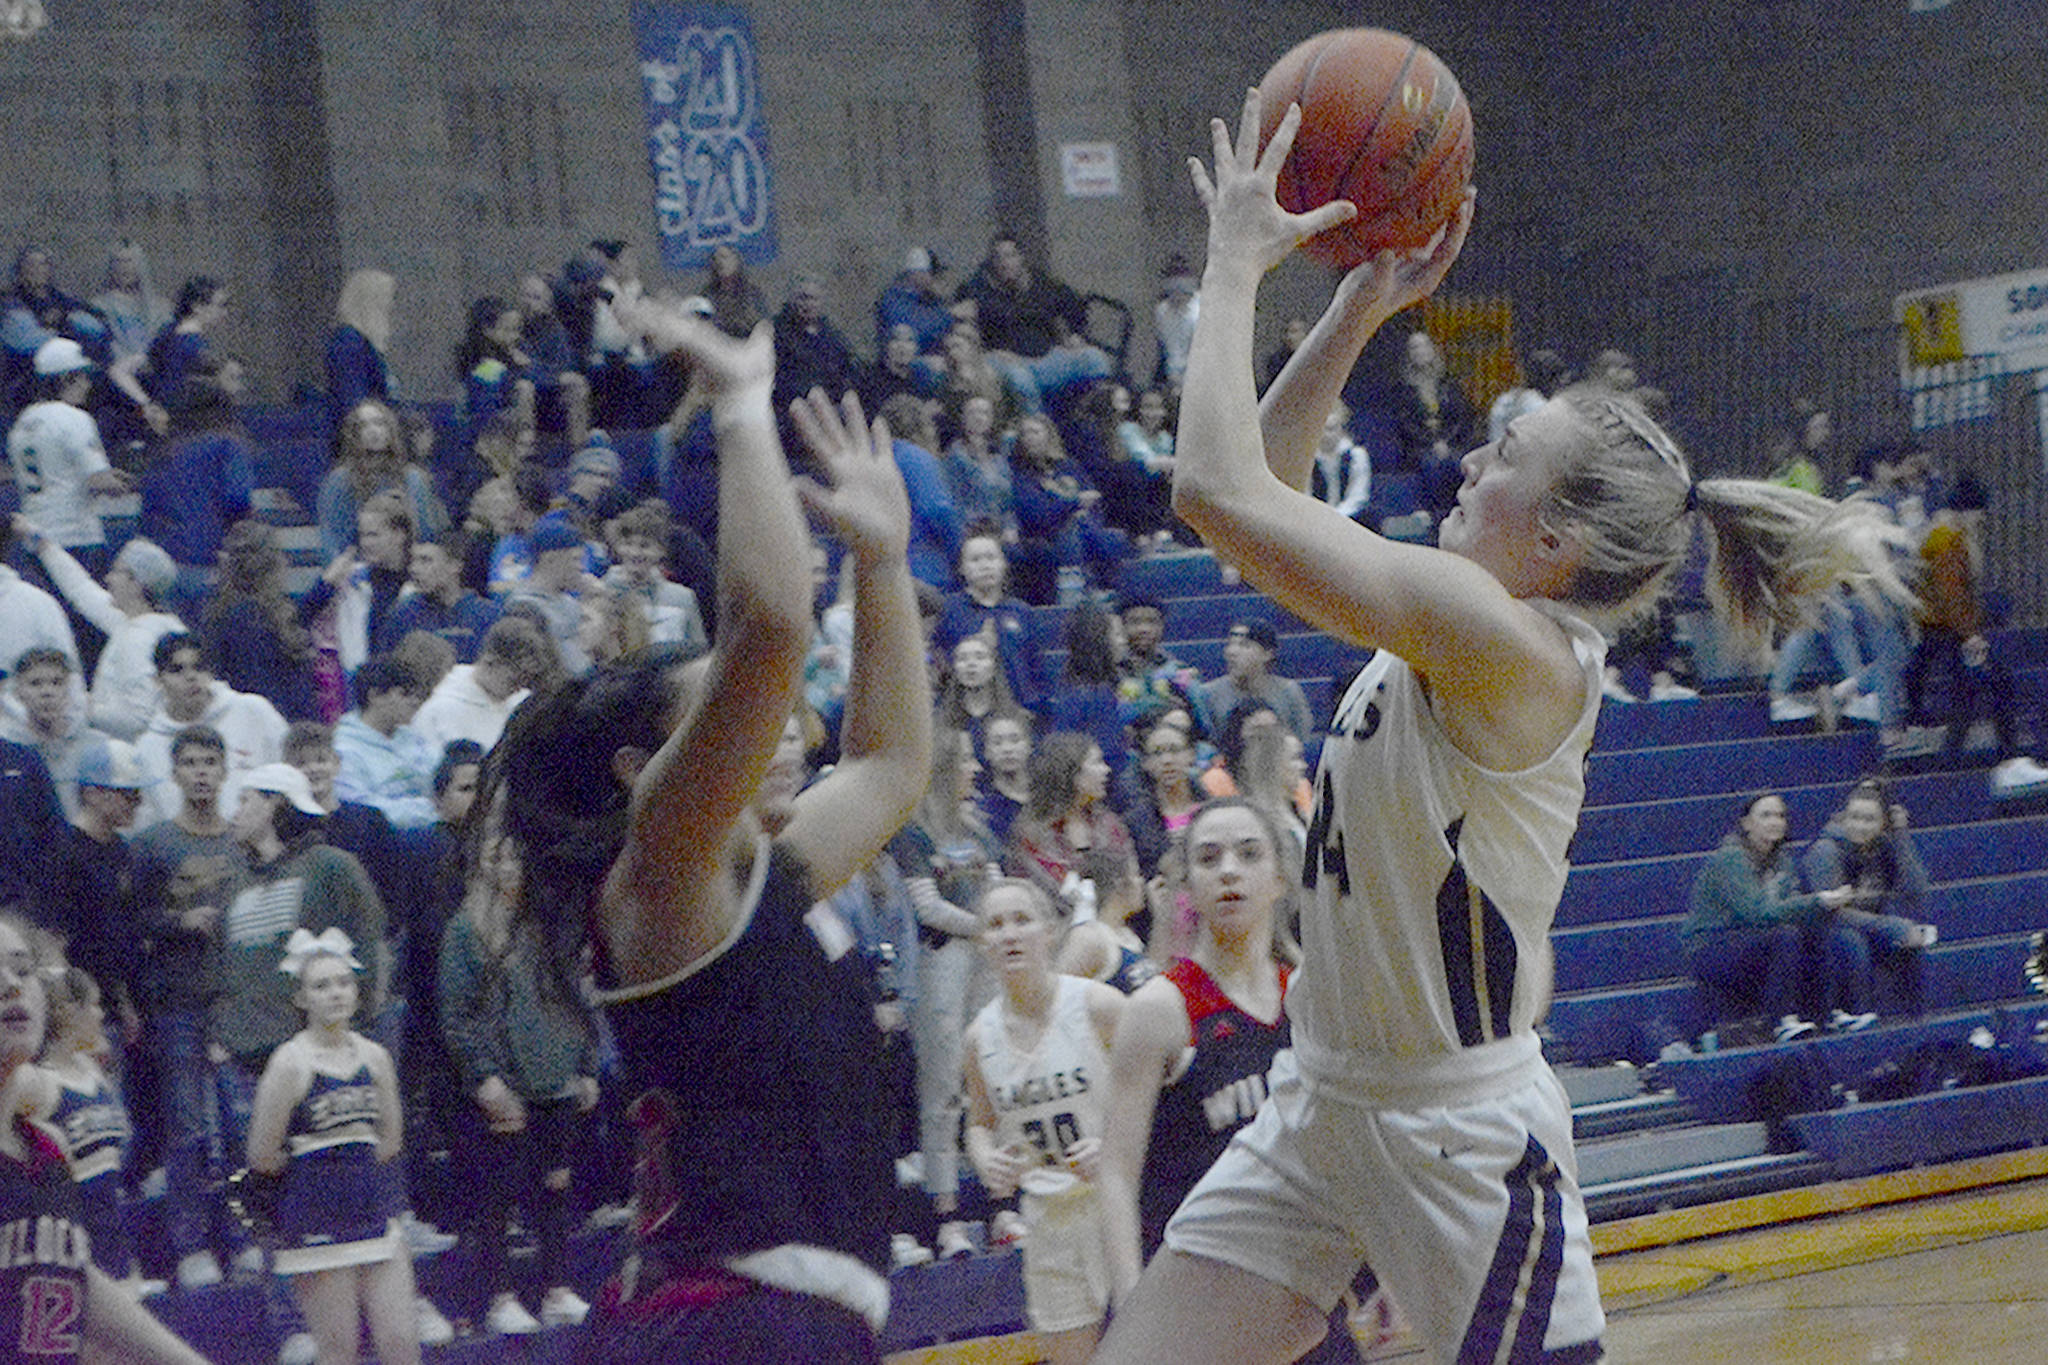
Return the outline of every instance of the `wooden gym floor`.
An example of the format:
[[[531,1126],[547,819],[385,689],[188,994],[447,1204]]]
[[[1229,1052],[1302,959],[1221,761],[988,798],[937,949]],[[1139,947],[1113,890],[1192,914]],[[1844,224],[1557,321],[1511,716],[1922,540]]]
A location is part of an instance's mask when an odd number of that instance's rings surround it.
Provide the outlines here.
[[[1689,1221],[1697,1228],[1713,1218],[1699,1209],[1595,1228],[1599,1272],[1609,1323],[1606,1341],[1610,1365],[1846,1365],[1852,1362],[1940,1362],[1944,1365],[2016,1365],[2048,1359],[2048,1176],[1925,1195],[1911,1187],[1915,1172],[1834,1187],[1834,1200],[1767,1196],[1734,1221],[1764,1221],[1772,1213],[1790,1219],[1701,1239],[1656,1246]],[[892,1356],[892,1365],[1027,1365],[1038,1358],[1027,1333]],[[1373,1355],[1373,1361],[1422,1361],[1420,1348],[1399,1341]],[[2013,1165],[2039,1165],[2038,1153],[2023,1154]]]

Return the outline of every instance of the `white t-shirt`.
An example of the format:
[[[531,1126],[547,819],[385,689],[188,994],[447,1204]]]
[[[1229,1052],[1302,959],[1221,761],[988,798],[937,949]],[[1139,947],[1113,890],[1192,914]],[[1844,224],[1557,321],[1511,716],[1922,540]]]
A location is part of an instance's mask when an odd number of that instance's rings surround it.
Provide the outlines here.
[[[95,421],[85,410],[54,400],[32,404],[21,413],[9,434],[8,453],[22,497],[22,512],[42,534],[68,548],[96,546],[105,542],[101,519],[93,509],[90,476],[110,468]]]

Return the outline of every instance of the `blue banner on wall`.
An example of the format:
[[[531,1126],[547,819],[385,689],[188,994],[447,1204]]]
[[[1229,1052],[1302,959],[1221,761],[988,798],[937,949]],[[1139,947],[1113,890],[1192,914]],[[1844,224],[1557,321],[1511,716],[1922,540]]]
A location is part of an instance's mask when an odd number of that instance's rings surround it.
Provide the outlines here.
[[[756,53],[749,15],[737,5],[676,0],[646,0],[633,8],[647,119],[656,229],[666,266],[675,269],[704,266],[716,247],[729,244],[750,264],[773,261],[777,248],[769,138],[755,77]]]

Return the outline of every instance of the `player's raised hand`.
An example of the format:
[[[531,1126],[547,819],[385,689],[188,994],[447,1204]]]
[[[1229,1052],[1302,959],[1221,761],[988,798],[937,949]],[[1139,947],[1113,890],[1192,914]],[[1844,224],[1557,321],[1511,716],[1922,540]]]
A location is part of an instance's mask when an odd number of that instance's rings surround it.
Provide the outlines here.
[[[1209,248],[1211,261],[1243,261],[1263,272],[1282,260],[1305,239],[1353,218],[1358,210],[1349,201],[1335,201],[1302,214],[1289,213],[1276,199],[1277,179],[1300,125],[1300,107],[1292,105],[1262,152],[1260,148],[1261,94],[1255,87],[1248,92],[1235,141],[1223,119],[1212,119],[1211,128],[1215,165],[1213,175],[1198,158],[1189,158],[1190,175],[1210,217]]]
[[[857,553],[901,558],[907,551],[910,515],[907,495],[893,456],[893,441],[886,422],[879,418],[868,424],[857,397],[848,392],[837,409],[820,388],[790,404],[791,417],[824,472],[826,483],[799,477],[796,486],[800,499]]]

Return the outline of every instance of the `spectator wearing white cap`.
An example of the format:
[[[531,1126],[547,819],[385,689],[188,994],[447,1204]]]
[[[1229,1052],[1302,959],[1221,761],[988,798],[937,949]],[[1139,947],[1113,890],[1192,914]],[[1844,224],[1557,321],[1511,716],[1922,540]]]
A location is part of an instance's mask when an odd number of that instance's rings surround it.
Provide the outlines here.
[[[102,522],[91,500],[96,493],[117,494],[127,492],[127,480],[109,465],[97,424],[83,405],[92,388],[95,366],[77,341],[54,336],[35,351],[30,399],[8,434],[8,454],[22,498],[22,513],[41,531],[98,571],[103,571],[106,540]]]
[[[36,555],[72,610],[107,635],[92,675],[86,715],[90,725],[110,736],[132,742],[141,736],[160,699],[151,654],[157,641],[168,633],[184,630],[181,620],[164,606],[176,588],[177,566],[166,550],[142,536],[130,539],[114,557],[103,584],[63,548],[17,514],[13,530],[24,546]]]

